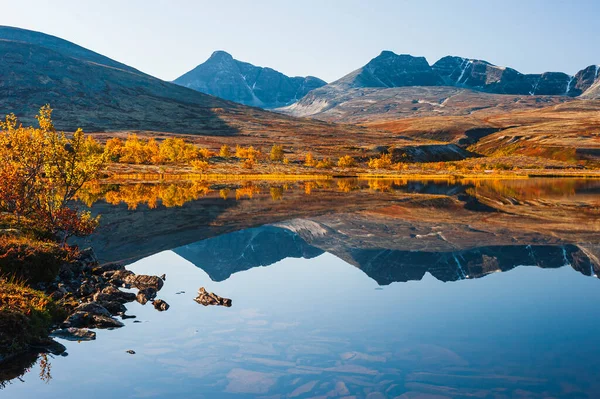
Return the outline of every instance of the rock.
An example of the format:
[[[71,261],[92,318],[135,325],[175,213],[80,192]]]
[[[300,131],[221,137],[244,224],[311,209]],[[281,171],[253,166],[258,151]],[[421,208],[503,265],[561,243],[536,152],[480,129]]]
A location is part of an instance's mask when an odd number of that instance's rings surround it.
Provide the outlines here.
[[[70,327],[70,328],[61,329],[51,332],[50,336],[63,339],[70,341],[90,341],[96,339],[96,333],[92,331],[86,329]]]
[[[111,314],[112,315],[117,315],[126,312],[126,308],[122,303],[115,301],[102,301],[97,303],[99,304],[108,310]]]
[[[164,301],[162,300],[154,300],[153,303],[154,308],[158,310],[159,311],[164,311],[168,310],[170,306]]]
[[[135,319],[136,317],[137,316],[133,315],[120,314],[120,316],[123,320],[130,319]]]
[[[166,274],[163,274],[159,277],[164,281],[166,281]]]
[[[108,271],[103,274],[103,277],[108,279],[114,284],[118,286],[122,286],[127,278],[134,275],[134,273],[128,270],[119,270],[115,271]]]
[[[208,293],[203,286],[198,290],[198,296],[194,300],[204,306],[215,305],[219,306],[232,307],[232,300],[230,299],[221,297],[213,293]]]
[[[89,265],[97,265],[98,261],[94,252],[92,248],[90,247],[89,247],[79,251],[79,255],[78,260],[83,263]]]
[[[75,312],[85,312],[93,314],[107,317],[111,317],[111,313],[104,307],[98,303],[96,302],[91,302],[83,304],[82,304],[75,308]]]
[[[133,350],[128,350],[127,349],[126,353],[133,355],[137,353]]]
[[[127,276],[123,281],[128,284],[139,289],[152,288],[158,291],[162,288],[164,284],[163,280],[159,277],[155,276],[143,275],[132,275]]]
[[[106,272],[124,270],[125,266],[119,263],[108,263],[110,264],[106,264],[99,266],[97,266],[92,269],[92,273],[96,275],[101,275]]]
[[[101,302],[106,301],[110,302],[114,301],[122,303],[132,302],[136,299],[136,295],[133,293],[129,293],[121,291],[113,286],[105,287],[101,292],[94,294],[93,299],[94,301]]]
[[[91,283],[87,282],[84,282],[79,288],[78,292],[80,297],[85,297],[90,295],[94,293],[94,287]]]
[[[68,328],[72,327],[77,328],[98,328],[102,329],[117,328],[124,327],[123,323],[111,317],[99,315],[81,311],[77,311],[69,316],[66,321],[62,325],[63,328]]]
[[[54,301],[64,298],[67,293],[68,293],[66,289],[63,287],[58,287],[56,290],[49,295],[51,299],[56,300]]]
[[[144,305],[149,301],[153,300],[156,296],[157,295],[157,291],[153,288],[148,288],[144,289],[141,289],[136,296],[136,300],[141,304]]]

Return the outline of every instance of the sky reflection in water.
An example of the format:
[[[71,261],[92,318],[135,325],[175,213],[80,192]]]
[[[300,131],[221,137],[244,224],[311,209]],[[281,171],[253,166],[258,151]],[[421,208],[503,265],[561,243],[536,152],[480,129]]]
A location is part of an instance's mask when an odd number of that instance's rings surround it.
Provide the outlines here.
[[[413,398],[432,393],[445,397],[559,397],[563,398],[598,397],[600,388],[596,378],[600,363],[600,350],[596,338],[600,332],[598,279],[585,276],[568,267],[553,269],[523,267],[479,279],[442,283],[428,274],[420,281],[390,284],[382,289],[362,271],[327,253],[310,260],[289,258],[267,267],[258,267],[234,274],[223,282],[212,282],[206,273],[169,250],[137,262],[130,267],[137,273],[167,274],[167,281],[159,296],[171,304],[171,309],[161,314],[149,306],[131,305],[129,313],[137,315],[138,324],[128,319],[126,329],[99,332],[97,342],[68,345],[69,357],[51,360],[53,380],[47,385],[38,379],[35,370],[0,393],[10,398],[49,397],[68,397],[77,391],[90,398],[118,397],[205,398],[251,397],[324,397]],[[203,307],[192,301],[199,286],[234,300],[232,308]],[[128,348],[137,351],[136,356],[125,353]]]

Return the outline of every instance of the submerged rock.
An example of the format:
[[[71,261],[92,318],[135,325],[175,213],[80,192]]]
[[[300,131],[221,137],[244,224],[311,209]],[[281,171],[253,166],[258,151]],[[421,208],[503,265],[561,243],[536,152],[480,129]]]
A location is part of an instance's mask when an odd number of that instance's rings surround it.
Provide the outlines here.
[[[128,350],[127,349],[126,353],[133,355],[137,353],[133,350]]]
[[[90,341],[96,339],[96,333],[83,328],[78,328],[70,327],[53,331],[50,335],[52,337],[64,339],[70,341]]]
[[[221,297],[213,293],[207,292],[205,288],[201,287],[198,292],[198,296],[194,300],[198,303],[204,306],[215,305],[219,306],[232,307],[232,300],[230,299]]]

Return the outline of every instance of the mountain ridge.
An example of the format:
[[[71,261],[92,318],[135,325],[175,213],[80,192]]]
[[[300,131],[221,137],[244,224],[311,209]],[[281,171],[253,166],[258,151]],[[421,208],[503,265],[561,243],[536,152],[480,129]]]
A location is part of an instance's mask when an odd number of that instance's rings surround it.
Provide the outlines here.
[[[335,114],[344,113],[338,106],[361,109],[366,105],[387,100],[386,110],[394,110],[399,102],[387,101],[393,97],[397,97],[397,93],[383,92],[387,90],[406,88],[436,88],[449,91],[447,98],[453,96],[457,89],[481,92],[482,99],[490,95],[515,95],[523,98],[545,96],[559,97],[567,100],[581,96],[587,99],[600,97],[599,89],[593,89],[599,81],[598,66],[590,65],[572,76],[561,72],[547,72],[539,74],[523,74],[514,69],[495,65],[486,61],[446,55],[431,66],[425,58],[404,54],[399,55],[389,51],[384,51],[379,55],[362,67],[327,85],[311,91],[300,101],[277,111],[300,117],[319,117],[327,113],[334,114],[321,119],[337,121]],[[416,105],[420,99],[398,97],[400,101],[413,101]],[[371,97],[367,104],[363,100],[366,94]],[[377,93],[381,93],[381,98],[377,98]],[[439,103],[442,107],[447,104]]]

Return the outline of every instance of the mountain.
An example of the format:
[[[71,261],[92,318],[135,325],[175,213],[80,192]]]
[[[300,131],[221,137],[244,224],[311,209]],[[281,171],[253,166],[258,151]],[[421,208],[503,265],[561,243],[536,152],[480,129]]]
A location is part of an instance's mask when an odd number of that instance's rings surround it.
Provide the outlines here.
[[[589,66],[573,76],[560,72],[548,72],[540,74],[523,74],[512,68],[497,66],[486,61],[452,56],[445,57],[430,66],[425,58],[406,55],[398,55],[389,51],[384,51],[363,67],[334,82],[313,91],[298,102],[279,110],[284,113],[300,117],[311,116],[328,121],[349,122],[371,121],[377,119],[391,119],[412,116],[467,115],[477,110],[498,108],[502,111],[521,108],[521,106],[538,108],[563,102],[585,93],[584,97],[593,98],[594,94],[588,92],[594,83],[598,81],[597,66]],[[511,98],[505,95],[516,96]]]
[[[586,75],[586,84],[590,82],[590,86],[586,88],[581,98],[590,99],[600,99],[600,66],[596,66],[594,67],[590,67],[583,71]]]
[[[72,131],[79,127],[89,132],[146,131],[221,136],[241,135],[267,137],[284,135],[294,140],[313,135],[321,137],[326,133],[335,136],[345,132],[349,129],[313,120],[300,120],[283,115],[245,106],[195,91],[173,83],[163,81],[99,54],[62,39],[38,32],[3,26],[0,30],[0,115],[15,113],[25,125],[36,124],[35,116],[42,105],[49,103],[55,110],[53,117],[56,127],[61,130]]]
[[[397,55],[389,51],[383,51],[380,55],[372,60],[363,67],[347,75],[331,84],[332,86],[352,88],[361,87],[369,87],[384,88],[414,86],[438,86],[443,84],[442,79],[435,72],[424,57],[415,57],[408,55]]]
[[[258,67],[248,63],[236,60],[229,54],[223,51],[215,51],[207,61],[175,80],[174,83],[208,94],[246,105],[267,108],[274,108],[288,105],[299,100],[312,90],[323,86],[327,83],[313,76],[303,77],[289,77],[270,68]]]
[[[540,74],[523,74],[511,68],[493,65],[487,61],[463,58],[454,56],[447,56],[436,62],[432,67],[443,79],[445,84],[449,86],[464,87],[497,94],[542,95],[560,95],[575,97],[580,95],[592,84],[596,77],[590,80],[591,71],[596,68],[592,65],[573,76],[560,72],[547,72]]]

